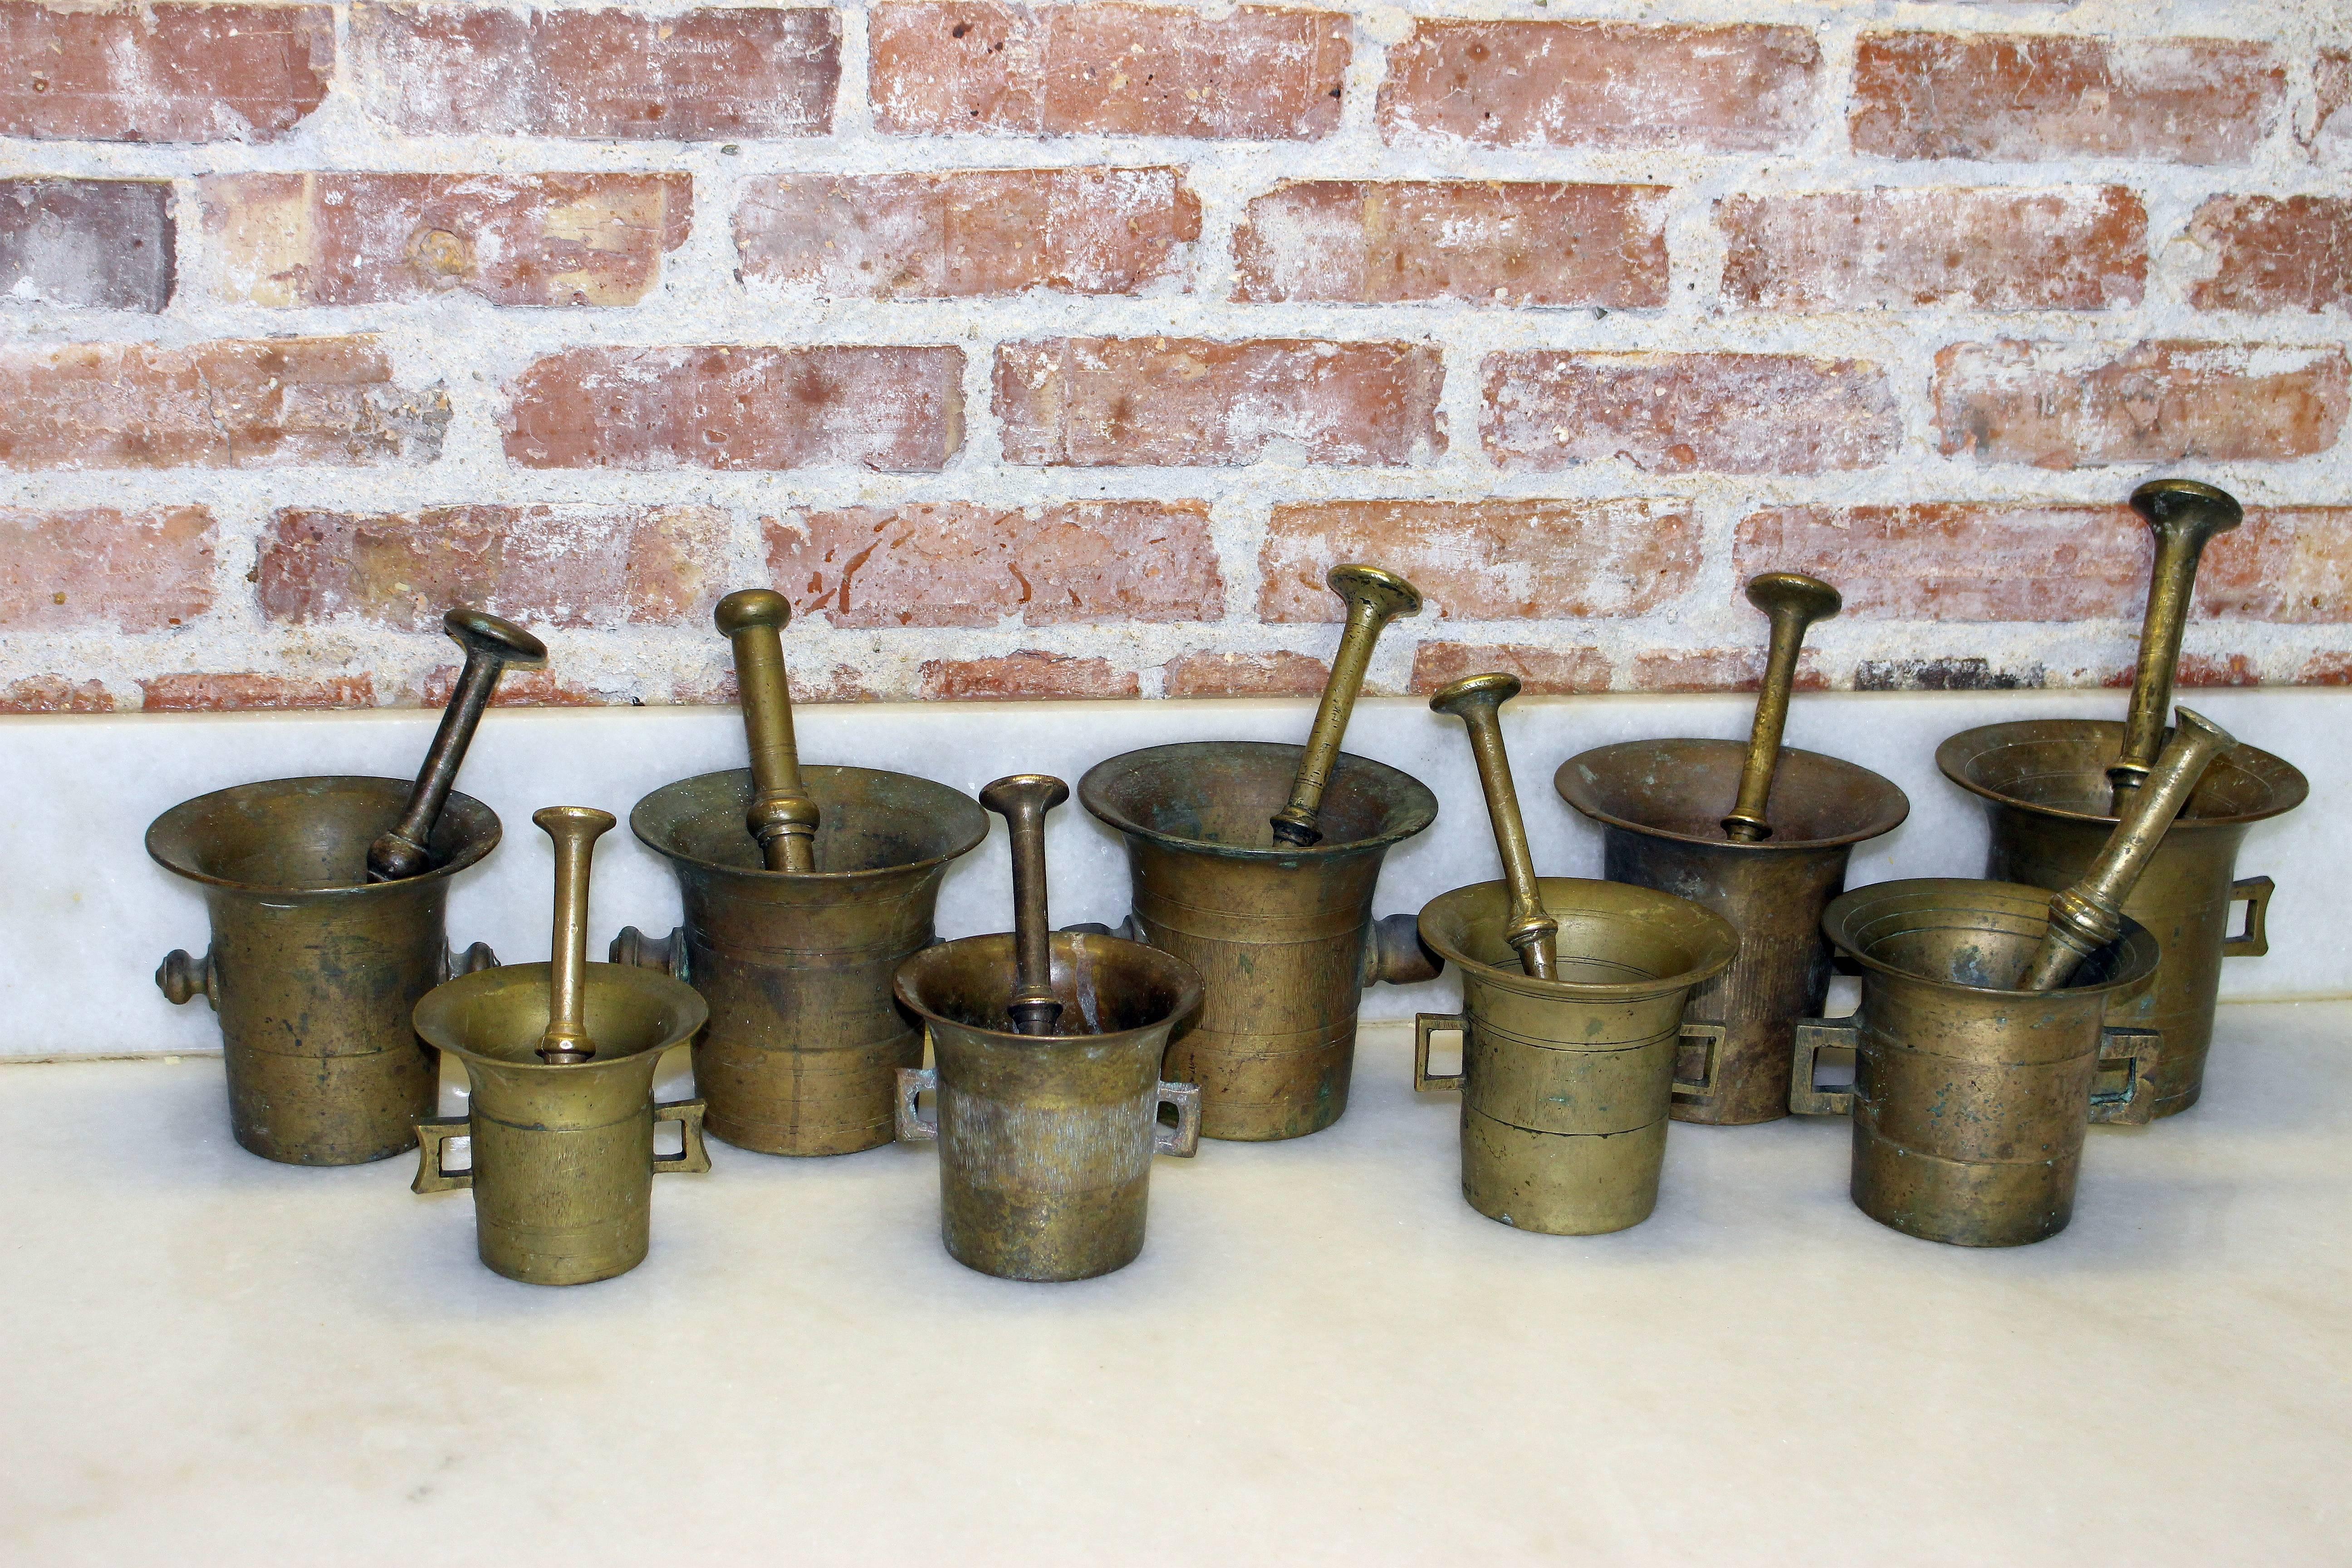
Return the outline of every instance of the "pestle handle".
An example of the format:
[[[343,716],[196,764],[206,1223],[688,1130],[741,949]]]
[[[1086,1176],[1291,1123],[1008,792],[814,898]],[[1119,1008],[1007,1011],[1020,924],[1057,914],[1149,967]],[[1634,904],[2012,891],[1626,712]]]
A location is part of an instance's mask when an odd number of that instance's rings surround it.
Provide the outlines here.
[[[1505,672],[1466,677],[1442,689],[1430,700],[1431,710],[1461,717],[1466,727],[1509,890],[1509,915],[1505,935],[1529,976],[1548,980],[1556,978],[1558,921],[1543,906],[1498,716],[1500,704],[1521,692],[1522,681]]]
[[[2084,959],[2121,934],[2123,903],[2212,761],[2236,745],[2225,731],[2188,708],[2179,708],[2174,734],[2084,877],[2052,899],[2049,926],[2029,965],[2020,989],[2046,992],[2066,984]]]
[[[1068,799],[1067,784],[1050,775],[1026,774],[1003,777],[988,784],[978,796],[982,805],[1006,817],[1011,850],[1015,911],[1016,986],[1007,1009],[1021,1035],[1053,1035],[1064,1005],[1053,995],[1044,825],[1046,812]]]
[[[790,690],[780,635],[791,619],[790,601],[770,589],[745,589],[727,595],[715,608],[716,628],[731,640],[755,793],[745,820],[770,871],[814,871],[814,840],[819,822],[819,808],[805,788],[796,750]]]
[[[1811,624],[1838,615],[1843,600],[1835,588],[1820,579],[1798,573],[1767,572],[1750,579],[1745,590],[1748,601],[1769,618],[1769,638],[1768,655],[1734,807],[1720,824],[1727,837],[1736,842],[1759,843],[1771,836],[1767,814],[1803,639]]]
[[[537,1052],[548,1063],[579,1063],[593,1058],[595,1048],[584,1025],[584,987],[591,862],[596,839],[616,825],[614,815],[585,806],[550,806],[535,812],[531,820],[552,839],[555,852],[553,921],[551,951],[551,1016]]]
[[[1390,619],[1417,616],[1423,606],[1420,592],[1402,576],[1375,566],[1345,563],[1328,572],[1326,584],[1347,605],[1344,627],[1286,805],[1270,819],[1276,842],[1301,848],[1320,841],[1319,809],[1379,636]]]
[[[367,858],[367,879],[373,883],[406,879],[431,868],[428,843],[480,721],[508,664],[537,665],[546,660],[546,648],[536,637],[505,619],[469,606],[457,606],[445,614],[444,629],[464,650],[464,665],[398,823],[371,844]]]
[[[2113,793],[2112,812],[2120,819],[2157,761],[2201,554],[2211,537],[2238,528],[2243,512],[2237,500],[2218,488],[2187,479],[2156,479],[2139,485],[2129,498],[2132,508],[2148,523],[2155,536],[2155,551],[2144,621],[2119,760],[2107,770]]]

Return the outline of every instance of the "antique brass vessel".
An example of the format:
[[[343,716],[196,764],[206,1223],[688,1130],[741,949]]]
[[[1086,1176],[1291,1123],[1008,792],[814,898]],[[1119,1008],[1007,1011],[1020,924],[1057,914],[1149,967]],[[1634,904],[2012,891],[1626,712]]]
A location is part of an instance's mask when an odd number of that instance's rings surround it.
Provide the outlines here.
[[[446,909],[453,878],[487,857],[499,841],[499,822],[488,806],[451,787],[503,665],[545,658],[536,638],[497,617],[460,607],[445,616],[445,626],[467,651],[465,668],[415,782],[343,775],[244,784],[182,803],[158,817],[145,836],[149,854],[163,868],[202,887],[212,936],[202,960],[174,950],[157,970],[157,984],[175,1005],[204,994],[221,1018],[233,1134],[244,1149],[298,1165],[341,1165],[383,1159],[415,1146],[414,1119],[432,1111],[438,1066],[410,1022],[415,1002],[450,975],[496,964],[483,943],[453,956],[446,937]]]
[[[427,994],[415,1011],[417,1031],[463,1063],[472,1089],[466,1117],[419,1119],[420,1168],[412,1189],[421,1194],[470,1187],[474,1197],[479,1257],[495,1272],[530,1284],[569,1286],[611,1278],[636,1267],[649,1249],[652,1176],[710,1168],[701,1134],[702,1100],[655,1103],[651,1086],[662,1055],[702,1026],[708,1009],[694,990],[656,972],[585,961],[589,859],[596,838],[615,825],[611,814],[583,807],[549,807],[533,815],[557,848],[554,934],[550,963],[508,966],[456,978]],[[654,1127],[663,1120],[679,1122],[683,1142],[677,1156],[655,1153]],[[452,1172],[444,1157],[450,1140],[470,1140],[469,1164]]]
[[[636,837],[669,861],[681,887],[686,923],[662,941],[625,928],[612,945],[611,959],[664,970],[695,987],[710,1005],[710,1023],[693,1047],[697,1088],[709,1102],[709,1131],[731,1144],[771,1154],[828,1155],[872,1148],[893,1139],[896,1072],[921,1063],[921,1033],[892,1002],[892,978],[903,959],[933,942],[937,894],[949,864],[985,838],[988,818],[970,797],[943,784],[900,773],[849,767],[801,766],[793,742],[790,696],[776,634],[790,614],[780,595],[748,589],[722,599],[717,619],[735,640],[741,700],[755,766],[679,780],[644,797],[630,816]]]
[[[1346,1109],[1360,992],[1377,981],[1406,984],[1436,974],[1408,913],[1372,920],[1372,900],[1383,857],[1391,847],[1426,829],[1437,815],[1434,795],[1402,771],[1338,751],[1375,637],[1397,605],[1419,602],[1403,580],[1368,567],[1336,567],[1328,581],[1350,605],[1348,625],[1307,747],[1261,742],[1191,742],[1147,748],[1097,763],[1077,786],[1085,809],[1125,837],[1134,911],[1124,930],[1183,960],[1202,975],[1207,993],[1198,1023],[1171,1045],[1168,1073],[1201,1087],[1204,1137],[1272,1141],[1309,1134],[1334,1122]],[[1311,843],[1277,840],[1269,825],[1279,818],[1291,835],[1314,833]]]
[[[1019,774],[989,784],[981,800],[1007,817],[1014,865],[1015,931],[951,941],[911,955],[898,972],[896,993],[927,1025],[936,1065],[898,1074],[898,1136],[940,1143],[943,1241],[950,1256],[973,1269],[1003,1278],[1042,1281],[1086,1279],[1124,1268],[1144,1246],[1150,1167],[1156,1153],[1192,1157],[1200,1133],[1200,1093],[1192,1084],[1160,1081],[1160,1064],[1170,1031],[1201,1004],[1202,981],[1184,962],[1139,943],[1090,931],[1049,931],[1043,816],[1069,795],[1062,780]],[[935,1091],[936,1121],[919,1116],[919,1096]]]
[[[2131,502],[2156,532],[2156,559],[2130,706],[2124,722],[2086,720],[2023,721],[1973,729],[1948,739],[1936,757],[1945,777],[1985,800],[1992,826],[1986,876],[2056,889],[2080,879],[2116,824],[2116,803],[2135,789],[2160,741],[2200,553],[2208,538],[2238,525],[2239,505],[2223,491],[2187,480],[2157,480],[2138,487]],[[2151,986],[2117,1001],[2114,1022],[2158,1030],[2166,1041],[2156,1089],[2156,1116],[2189,1110],[2201,1093],[2224,958],[2264,954],[2271,878],[2237,876],[2236,857],[2251,826],[2301,805],[2309,789],[2302,773],[2274,755],[2242,743],[2210,766],[2122,908],[2156,936],[2163,953]],[[2247,906],[2243,929],[2231,929],[2239,904]]]
[[[2011,1246],[2041,1241],[2070,1220],[2088,1121],[2147,1122],[2158,1109],[2153,1079],[2164,1044],[2155,1031],[2108,1024],[2110,1007],[2149,985],[2160,957],[2154,935],[2119,912],[2131,879],[2214,754],[2231,743],[2219,729],[2183,709],[2180,733],[2166,749],[2090,876],[2058,895],[2021,884],[1953,879],[1903,880],[1863,888],[1833,900],[1823,921],[1830,939],[1862,968],[1861,1005],[1850,1018],[1801,1022],[1793,1037],[1792,1111],[1853,1117],[1851,1196],[1865,1214],[1911,1236],[1964,1246]],[[1853,1048],[1856,1071],[1851,1089],[1818,1089],[1815,1058],[1823,1047]],[[2102,1071],[2122,1071],[2120,1089],[2100,1089]]]
[[[1722,917],[1675,896],[1616,883],[1535,877],[1497,711],[1521,687],[1515,676],[1489,673],[1453,683],[1432,697],[1432,710],[1459,715],[1468,728],[1506,878],[1442,894],[1418,918],[1423,939],[1462,975],[1463,1012],[1418,1016],[1414,1088],[1460,1089],[1462,1190],[1474,1209],[1508,1225],[1551,1234],[1598,1234],[1638,1225],[1654,1209],[1678,1062],[1685,1041],[1696,1040],[1710,1065],[1721,1027],[1684,1022],[1687,994],[1733,962],[1740,939]],[[1433,1075],[1428,1068],[1431,1035],[1453,1029],[1463,1034],[1463,1068],[1454,1075]]]
[[[1747,1125],[1788,1114],[1790,1035],[1797,1020],[1818,1013],[1826,995],[1832,956],[1820,924],[1824,907],[1841,891],[1853,847],[1895,829],[1908,815],[1908,800],[1895,784],[1859,765],[1780,744],[1803,633],[1810,622],[1836,612],[1840,600],[1830,585],[1797,574],[1771,573],[1750,581],[1748,596],[1770,617],[1770,644],[1749,743],[1691,739],[1618,743],[1584,752],[1559,767],[1555,786],[1570,805],[1602,826],[1606,879],[1688,898],[1729,920],[1741,937],[1738,955],[1721,976],[1694,990],[1688,1016],[1722,1030],[1710,1089],[1678,1087],[1672,1111],[1675,1120]],[[1679,1081],[1694,1085],[1709,1077],[1687,1061]]]

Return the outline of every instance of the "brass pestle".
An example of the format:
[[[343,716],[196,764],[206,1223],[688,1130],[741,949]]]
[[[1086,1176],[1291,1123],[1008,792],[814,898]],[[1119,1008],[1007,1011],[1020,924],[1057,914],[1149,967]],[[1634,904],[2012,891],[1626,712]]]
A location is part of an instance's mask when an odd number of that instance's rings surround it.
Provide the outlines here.
[[[2155,550],[2147,600],[2120,757],[2106,772],[2113,792],[2111,813],[2120,818],[2158,760],[2201,552],[2211,537],[2238,528],[2243,512],[2236,500],[2215,487],[2187,479],[2157,479],[2138,486],[2129,501],[2155,533]]]
[[[464,650],[465,661],[404,808],[394,826],[373,841],[367,852],[366,875],[372,884],[415,878],[433,868],[427,846],[481,719],[507,664],[538,665],[546,659],[546,649],[540,640],[506,619],[462,605],[444,615],[444,629]]]
[[[1769,638],[1766,667],[1757,700],[1748,752],[1742,768],[1734,808],[1720,823],[1727,837],[1740,843],[1760,843],[1771,836],[1767,816],[1802,642],[1811,624],[1837,616],[1843,605],[1834,587],[1816,578],[1798,573],[1767,572],[1750,579],[1745,590],[1748,601],[1769,618]]]
[[[551,1065],[588,1062],[596,1053],[585,1026],[583,993],[591,861],[596,839],[616,825],[614,816],[591,806],[550,806],[534,812],[532,821],[551,837],[555,849],[554,900],[550,974],[550,1017],[536,1054]]]
[[[1306,848],[1320,841],[1319,813],[1322,797],[1336,764],[1349,719],[1381,631],[1391,618],[1417,616],[1423,605],[1420,593],[1402,576],[1374,566],[1344,563],[1327,574],[1327,585],[1348,605],[1345,625],[1286,805],[1270,819],[1276,843]]]
[[[731,640],[755,793],[744,821],[771,871],[809,872],[814,869],[814,844],[820,812],[804,784],[796,750],[790,690],[779,634],[791,619],[790,604],[782,595],[764,589],[745,589],[727,595],[716,607],[714,620],[718,629]]]
[[[2226,731],[2189,709],[2179,708],[2173,737],[2143,783],[2133,789],[2129,803],[2094,864],[2082,879],[2051,899],[2049,925],[2027,968],[2020,990],[2048,991],[2063,986],[2084,959],[2122,934],[2122,905],[2211,762],[2237,743]]]
[[[1465,724],[1508,887],[1509,907],[1504,938],[1517,952],[1527,974],[1546,981],[1556,978],[1556,938],[1559,922],[1544,910],[1498,716],[1499,705],[1520,693],[1522,681],[1506,672],[1466,677],[1442,689],[1429,700],[1432,710],[1458,716]]]
[[[1051,931],[1047,911],[1047,886],[1044,826],[1045,813],[1068,799],[1068,785],[1060,779],[1040,773],[1003,777],[988,784],[978,795],[982,806],[1005,817],[1010,839],[1015,913],[1016,986],[1007,1008],[1019,1034],[1039,1037],[1055,1034],[1064,1005],[1055,997],[1051,983]]]

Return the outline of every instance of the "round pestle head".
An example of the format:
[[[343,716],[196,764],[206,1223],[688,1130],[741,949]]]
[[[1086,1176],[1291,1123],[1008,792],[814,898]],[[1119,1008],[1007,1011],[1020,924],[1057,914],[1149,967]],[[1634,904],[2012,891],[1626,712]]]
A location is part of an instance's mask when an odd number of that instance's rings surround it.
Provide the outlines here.
[[[1431,698],[1429,706],[1433,711],[1458,716],[1472,709],[1483,707],[1491,710],[1519,694],[1523,688],[1521,679],[1508,673],[1493,672],[1463,678],[1443,688]]]
[[[1343,564],[1331,569],[1326,578],[1327,586],[1352,608],[1360,604],[1369,606],[1380,621],[1398,616],[1411,617],[1419,615],[1423,604],[1419,591],[1401,575],[1379,567],[1361,564]]]
[[[510,621],[475,607],[460,605],[444,615],[444,630],[470,655],[479,653],[492,657],[502,663],[533,666],[545,662],[548,651],[538,638]]]
[[[1769,616],[1792,611],[1805,626],[1837,616],[1843,607],[1842,595],[1829,584],[1805,574],[1773,571],[1760,574],[1749,580],[1744,592],[1751,605]]]
[[[1012,818],[1032,809],[1038,816],[1068,800],[1069,789],[1066,782],[1051,775],[1024,774],[1003,777],[983,787],[977,798],[986,809]]]
[[[2161,479],[2147,481],[2137,487],[2128,500],[2132,509],[2156,530],[2181,529],[2206,537],[2237,529],[2242,521],[2242,507],[2231,494],[2209,484],[2180,479]]]
[[[780,632],[789,625],[792,612],[788,598],[770,589],[752,588],[735,591],[721,598],[714,611],[714,623],[719,632],[731,638],[742,631],[767,626]]]

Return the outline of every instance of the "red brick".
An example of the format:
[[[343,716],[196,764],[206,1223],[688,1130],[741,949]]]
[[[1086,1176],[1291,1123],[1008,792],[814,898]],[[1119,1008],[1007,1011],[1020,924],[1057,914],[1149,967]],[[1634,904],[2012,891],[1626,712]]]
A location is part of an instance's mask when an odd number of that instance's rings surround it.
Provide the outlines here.
[[[1169,698],[1318,697],[1328,680],[1330,668],[1324,660],[1296,652],[1284,650],[1264,653],[1192,651],[1175,657],[1163,667],[1163,691]]]
[[[0,0],[0,134],[47,139],[171,142],[275,140],[321,103],[334,66],[333,14],[327,5],[153,4],[82,8]]]
[[[1222,620],[1224,591],[1205,501],[1076,501],[1026,510],[952,502],[806,512],[797,521],[765,521],[771,575],[802,615],[822,615],[836,627],[992,626],[1011,616],[1031,625]]]
[[[368,111],[399,131],[420,134],[520,134],[601,139],[691,141],[824,135],[830,132],[839,73],[839,15],[819,6],[712,7],[662,14],[619,8],[513,10],[491,6],[387,5],[362,2],[352,5],[351,34],[361,100]]]
[[[2334,445],[2344,426],[2352,365],[2341,350],[2168,342],[2143,342],[2113,358],[2095,359],[2065,346],[2007,341],[1948,346],[1937,354],[1934,393],[1942,451],[2063,469],[2107,463],[2284,460],[2324,451]]]
[[[1839,588],[1847,617],[1969,622],[2069,621],[2137,615],[2145,596],[2150,551],[2147,527],[2126,508],[2062,505],[1931,503],[1847,507],[1786,507],[1748,513],[1736,529],[1733,570],[1737,581],[1768,569],[1818,574]]]
[[[793,667],[789,673],[790,692],[794,704],[875,701],[913,696],[912,691],[886,691],[870,684],[867,673],[846,664],[836,663],[821,674],[802,667]],[[672,700],[683,704],[734,706],[740,702],[740,686],[731,668],[709,677],[688,676],[674,683]],[[793,663],[788,644],[787,663]]]
[[[271,621],[307,625],[345,616],[404,631],[436,631],[448,606],[463,602],[527,624],[571,627],[698,624],[719,595],[709,568],[727,558],[729,524],[724,511],[703,506],[621,506],[478,505],[379,515],[286,508],[276,514],[261,542],[257,577],[261,611]]]
[[[538,668],[509,668],[503,673],[492,699],[493,706],[519,708],[614,706],[631,705],[638,700],[635,691],[583,687],[567,679],[557,671],[542,667]],[[432,668],[417,681],[404,686],[399,698],[402,705],[445,708],[454,692],[462,666],[455,663]]]
[[[2352,103],[2352,50],[2336,48],[2319,50],[2315,62],[2315,115],[2307,144],[2317,157],[2329,162],[2338,161],[2352,148],[2352,115],[2344,112]]]
[[[0,179],[0,297],[65,307],[160,312],[168,304],[174,283],[174,236],[170,212],[172,190],[168,181]]]
[[[2210,616],[2277,623],[2338,624],[2352,622],[2352,507],[2304,507],[2252,509],[2240,529],[2211,540],[2201,557],[2196,596],[2200,614]]]
[[[215,711],[245,710],[370,708],[375,705],[373,684],[370,675],[305,678],[251,672],[232,673],[177,673],[140,679],[145,711]]]
[[[1116,670],[1107,660],[1025,650],[1004,656],[966,659],[926,660],[919,668],[919,694],[926,700],[991,700],[1103,698],[1135,698],[1140,693],[1138,675]]]
[[[1034,287],[1083,294],[1135,294],[1156,283],[1185,281],[1201,226],[1201,205],[1178,168],[1097,168],[865,174],[785,174],[751,182],[737,212],[734,233],[745,280],[810,287],[828,295],[882,298],[942,298],[1016,293]]]
[[[2234,653],[2220,657],[2184,652],[2176,666],[2175,687],[2194,689],[2202,688],[2257,687],[2263,684],[2258,669],[2245,654]],[[2128,666],[2105,673],[2099,683],[2108,689],[2125,689],[2132,686],[2137,669]]]
[[[1415,648],[1409,689],[1415,695],[1428,695],[1468,676],[1499,671],[1519,677],[1524,693],[1534,695],[1565,695],[1609,690],[1613,674],[1613,662],[1600,649],[1590,647],[1549,648],[1523,645],[1476,645],[1450,642],[1424,642]]]
[[[1956,188],[1888,189],[1727,198],[1717,205],[1717,221],[1729,243],[1721,291],[1742,306],[1787,310],[1863,310],[1947,305],[1989,310],[2098,310],[2140,302],[2147,271],[2147,219],[2140,197],[2121,186],[2080,186],[2029,190]]]
[[[1819,49],[1810,31],[1790,26],[1654,26],[1612,23],[1421,19],[1409,40],[1391,48],[1376,114],[1390,142],[1438,136],[1506,146],[1691,147],[1719,151],[1769,151],[1800,142],[1811,125]]]
[[[883,0],[870,11],[870,95],[877,129],[900,134],[1144,135],[1245,140],[1299,140],[1323,137],[1337,127],[1350,51],[1349,18],[1334,13],[1242,5],[1221,16],[1189,10],[1103,3],[1030,6],[987,0]]]
[[[1365,303],[1442,300],[1518,305],[1585,306],[1624,309],[1663,306],[1667,300],[1668,258],[1663,226],[1667,188],[1651,185],[1454,181],[1316,181],[1290,183],[1253,200],[1234,240],[1239,300],[1301,300]]]
[[[1759,689],[1764,664],[1763,633],[1759,630],[1759,642],[1754,647],[1677,650],[1659,649],[1641,652],[1636,656],[1631,679],[1632,689],[1649,692],[1699,692],[1753,691]],[[1801,649],[1793,686],[1800,690],[1823,690],[1829,685],[1818,668],[1815,649]]]
[[[116,702],[102,682],[92,679],[77,682],[65,675],[47,674],[18,679],[0,691],[0,714],[108,713],[115,710]]]
[[[2027,161],[2092,156],[2194,164],[2244,163],[2269,132],[2284,97],[2286,74],[2275,52],[2266,45],[2207,38],[2169,38],[2114,41],[2084,36],[1877,31],[1859,39],[1849,121],[1853,146],[1861,153],[1894,158]]]
[[[1277,445],[1310,464],[1345,466],[1400,465],[1427,459],[1446,450],[1437,410],[1444,377],[1442,354],[1436,347],[1399,342],[1337,342],[1293,339],[1223,342],[1198,339],[1092,337],[1002,344],[994,366],[994,404],[1008,462],[1041,466],[1241,465],[1256,461]]]
[[[155,632],[194,619],[211,608],[217,534],[214,515],[202,506],[180,506],[130,512],[105,507],[57,510],[0,509],[0,630],[21,633],[102,629],[128,633]]]
[[[2330,651],[2312,655],[2298,671],[2294,684],[2333,686],[2352,685],[2352,652]]]
[[[2204,201],[2190,220],[2187,236],[2210,257],[2211,271],[2189,286],[2189,302],[2200,310],[2258,311],[2295,310],[2316,311],[2352,301],[2352,199],[2330,196],[2217,195]]]
[[[854,464],[888,471],[928,471],[942,468],[961,444],[962,350],[937,347],[703,345],[673,347],[593,347],[567,350],[537,361],[512,384],[503,433],[508,460],[525,468],[570,468],[771,470],[828,464]]]
[[[389,361],[371,337],[214,341],[181,348],[111,343],[0,347],[0,466],[31,468],[362,467],[429,463],[438,457],[451,409],[442,387],[405,388],[394,384]]]
[[[205,231],[216,237],[225,298],[271,307],[365,305],[466,291],[505,306],[632,305],[643,300],[657,280],[662,255],[684,243],[692,221],[692,179],[687,174],[445,175],[422,174],[320,173],[225,175],[201,181]]]
[[[1868,363],[1762,353],[1607,354],[1555,350],[1520,350],[1492,354],[1486,359],[1482,434],[1486,453],[1498,466],[1538,473],[1594,462],[1622,458],[1647,472],[1811,473],[1867,468],[1890,460],[1902,442],[1901,411],[1884,371]]]
[[[1331,564],[1350,561],[1373,563],[1402,574],[1423,593],[1427,617],[1475,620],[1616,617],[1643,615],[1676,599],[1691,587],[1700,564],[1700,526],[1685,502],[1631,498],[1596,500],[1366,501],[1300,502],[1276,506],[1259,561],[1264,581],[1257,611],[1264,621],[1338,621],[1345,612],[1323,582]]]

